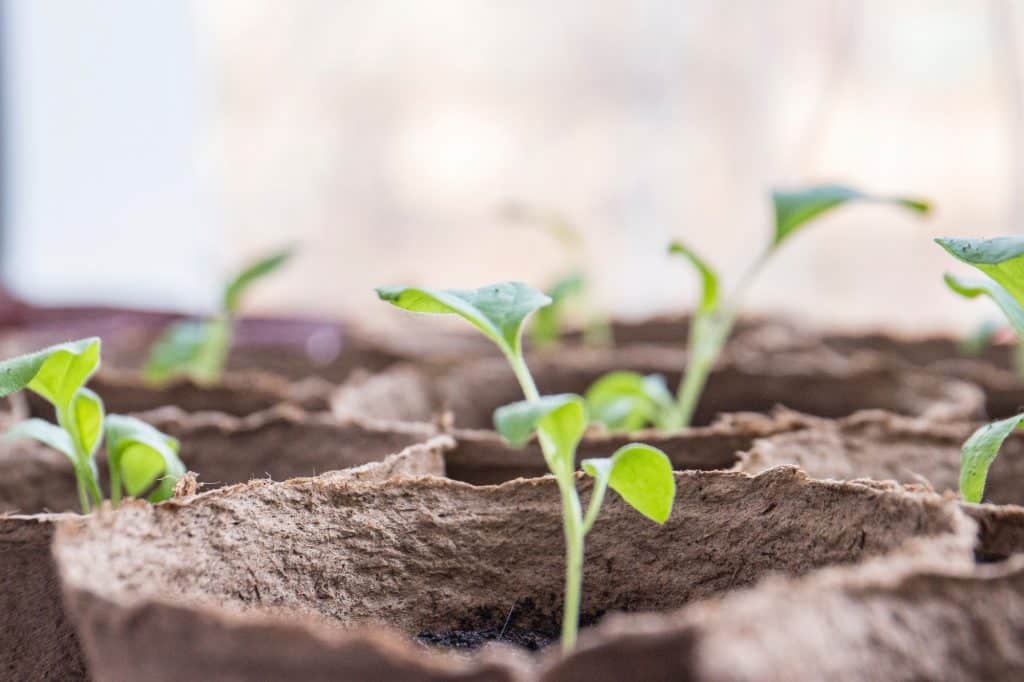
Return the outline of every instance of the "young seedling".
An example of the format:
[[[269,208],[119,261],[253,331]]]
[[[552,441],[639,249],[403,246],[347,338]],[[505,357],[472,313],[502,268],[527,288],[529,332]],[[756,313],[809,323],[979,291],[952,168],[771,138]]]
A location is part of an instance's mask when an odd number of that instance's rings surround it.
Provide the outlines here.
[[[459,315],[475,326],[499,347],[508,360],[527,400],[497,408],[494,415],[495,428],[513,445],[522,446],[536,433],[549,470],[555,477],[561,497],[566,548],[566,568],[562,631],[562,650],[571,651],[576,643],[581,597],[585,538],[596,522],[607,488],[611,488],[640,513],[658,523],[664,523],[670,514],[675,494],[675,482],[670,461],[664,453],[651,446],[635,443],[624,446],[608,458],[588,459],[581,463],[584,472],[595,480],[585,514],[576,487],[576,450],[588,423],[585,402],[581,396],[573,394],[541,396],[523,357],[521,341],[523,325],[528,315],[551,302],[547,296],[525,285],[513,282],[493,285],[474,290],[438,290],[403,287],[377,288],[380,298],[406,310],[423,313],[447,313]]]
[[[170,497],[175,483],[186,471],[177,454],[179,442],[138,419],[119,415],[105,415],[103,403],[99,396],[84,386],[100,365],[100,339],[94,337],[52,346],[39,351],[0,362],[0,398],[25,388],[33,391],[55,407],[57,424],[33,417],[18,423],[8,430],[6,439],[32,438],[66,455],[72,463],[82,512],[87,513],[103,500],[96,463],[96,453],[102,439],[106,437],[112,502],[118,503],[124,491],[135,497],[151,490],[148,500],[159,501]]]
[[[950,290],[970,299],[985,296],[991,298],[1002,311],[1018,336],[1018,345],[1024,342],[1024,237],[998,237],[989,239],[940,238],[935,241],[957,259],[973,266],[991,279],[976,279],[964,278],[948,273],[943,278]],[[960,494],[968,502],[981,502],[989,469],[1006,438],[1021,425],[1024,413],[983,426],[973,433],[963,445],[961,457]]]
[[[293,253],[293,248],[289,247],[273,253],[249,265],[228,282],[222,295],[219,311],[214,317],[204,320],[184,320],[171,324],[153,346],[143,370],[144,379],[154,384],[161,384],[179,376],[186,376],[201,384],[216,383],[221,377],[232,339],[234,319],[238,311],[242,297],[250,285],[276,271],[288,261]]]
[[[650,425],[670,432],[690,425],[709,376],[735,324],[747,291],[763,267],[788,239],[814,219],[845,204],[855,201],[889,203],[920,213],[928,213],[929,205],[922,201],[904,198],[872,196],[851,188],[837,185],[823,185],[791,191],[775,191],[772,195],[774,210],[774,233],[771,240],[743,275],[730,295],[723,295],[718,273],[695,251],[678,240],[669,244],[669,254],[680,256],[694,268],[700,277],[701,292],[697,307],[692,316],[687,344],[688,358],[685,370],[675,396],[669,392],[663,379],[630,372],[614,372],[597,380],[585,394],[593,420],[604,423],[609,429],[630,431]]]

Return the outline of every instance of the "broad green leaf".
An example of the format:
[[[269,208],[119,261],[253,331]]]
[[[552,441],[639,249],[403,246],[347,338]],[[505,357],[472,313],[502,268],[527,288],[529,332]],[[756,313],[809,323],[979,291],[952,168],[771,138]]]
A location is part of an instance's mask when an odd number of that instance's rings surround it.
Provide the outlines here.
[[[230,319],[223,315],[207,321],[186,320],[173,323],[153,346],[143,371],[144,377],[148,382],[159,384],[164,383],[178,376],[188,376],[202,383],[216,382],[222,374],[230,343],[231,329]]]
[[[634,443],[619,448],[610,458],[588,459],[582,462],[583,471],[595,478],[597,486],[607,486],[614,490],[629,504],[643,515],[659,523],[664,523],[670,515],[675,497],[676,486],[670,460],[661,450],[645,444]]]
[[[772,243],[773,247],[777,246],[798,229],[817,217],[848,202],[857,201],[883,203],[891,203],[922,214],[928,213],[931,207],[927,202],[911,198],[876,196],[870,195],[853,188],[837,185],[822,185],[792,190],[777,190],[772,193],[775,215],[775,232]]]
[[[99,396],[88,388],[83,387],[78,390],[73,398],[68,412],[70,421],[69,428],[72,438],[77,440],[82,452],[86,453],[91,458],[95,453],[103,436],[104,408],[102,401]]]
[[[187,471],[177,455],[179,446],[178,441],[137,418],[120,415],[109,415],[106,420],[106,434],[109,465],[124,486],[129,495],[138,496],[151,488],[155,483],[159,482],[147,499],[154,502],[169,498],[172,494],[175,483]]]
[[[495,429],[513,446],[522,447],[536,431],[547,456],[554,458],[548,464],[554,469],[556,464],[560,467],[574,468],[575,450],[586,429],[587,417],[583,398],[574,394],[561,394],[541,397],[538,401],[522,401],[499,407],[494,414]]]
[[[541,344],[553,342],[559,339],[565,324],[563,319],[566,301],[572,297],[580,294],[584,291],[586,284],[583,274],[579,272],[574,272],[555,283],[548,293],[553,303],[538,310],[531,327],[531,338],[534,343]]]
[[[668,253],[683,256],[698,272],[701,278],[702,290],[698,311],[702,313],[710,313],[718,307],[719,301],[719,279],[715,271],[694,251],[677,240],[669,245]]]
[[[0,362],[0,398],[27,387],[37,393],[59,409],[66,409],[76,391],[85,384],[100,365],[100,338],[93,337],[55,345],[36,352]]]
[[[989,239],[940,238],[935,241],[956,258],[975,267],[993,279],[1007,291],[1019,304],[1024,305],[1024,237],[998,237]]]
[[[1018,301],[1005,289],[993,280],[969,280],[947,273],[944,276],[944,281],[951,290],[967,298],[973,298],[983,295],[987,295],[998,305],[1017,334],[1019,339],[1024,340],[1024,309]]]
[[[279,250],[247,266],[229,282],[225,289],[223,297],[223,310],[229,314],[233,314],[237,312],[242,297],[250,285],[272,273],[285,264],[293,256],[295,249],[293,245]]]
[[[5,440],[12,440],[24,438],[29,438],[40,442],[66,455],[73,463],[77,465],[77,457],[71,436],[59,426],[38,418],[34,418],[15,423],[4,435]]]
[[[586,404],[592,420],[603,423],[609,429],[619,431],[636,431],[650,424],[658,424],[665,413],[674,408],[674,399],[661,375],[644,375],[629,371],[615,371],[600,377],[589,387],[585,395]]]
[[[383,287],[376,289],[378,297],[400,308],[418,313],[451,314],[459,315],[475,326],[511,357],[519,356],[521,349],[521,334],[524,321],[533,312],[551,303],[551,299],[546,295],[524,284],[517,282],[504,282],[472,290],[442,290],[407,287]]]
[[[1003,443],[1012,431],[1018,428],[1024,418],[1024,413],[1013,417],[985,425],[974,432],[963,445],[961,455],[961,466],[959,486],[961,495],[965,501],[978,503],[982,500],[989,468],[998,454]]]

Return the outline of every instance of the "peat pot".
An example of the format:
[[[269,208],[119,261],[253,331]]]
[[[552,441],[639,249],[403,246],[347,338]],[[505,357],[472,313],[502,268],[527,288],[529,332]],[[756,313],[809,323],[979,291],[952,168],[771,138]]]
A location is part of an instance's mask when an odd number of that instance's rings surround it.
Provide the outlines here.
[[[84,666],[73,630],[64,616],[50,550],[50,541],[57,520],[79,516],[63,512],[78,508],[75,481],[67,457],[28,440],[2,444],[0,451],[0,679],[22,680],[85,679]],[[241,419],[218,414],[186,414],[172,408],[148,416],[150,421],[182,441],[181,458],[187,467],[202,474],[204,489],[261,477],[288,478],[340,469],[353,476],[388,475],[411,462],[420,467],[453,441],[428,427],[412,425],[381,429],[351,421],[340,422],[327,415],[308,415],[293,408],[281,407]],[[420,455],[393,463],[386,457],[402,449]]]
[[[693,663],[679,646],[655,663],[647,653],[660,642],[642,630],[585,635],[586,646],[575,656],[563,658],[551,644],[558,630],[562,597],[563,551],[559,497],[552,477],[519,478],[496,485],[475,485],[443,477],[443,461],[435,459],[437,475],[363,481],[331,476],[282,482],[256,481],[151,506],[136,502],[61,523],[53,546],[67,604],[96,680],[475,680],[591,679],[575,672],[593,669],[594,651],[614,650],[614,666],[604,657],[602,679],[685,679]],[[587,542],[583,610],[584,624],[597,623],[611,612],[679,614],[684,607],[748,588],[770,574],[794,577],[900,552],[930,539],[959,546],[973,543],[973,525],[950,499],[892,484],[816,482],[795,468],[779,467],[756,476],[735,472],[690,470],[676,473],[678,492],[672,516],[663,527],[648,521],[610,495]],[[585,502],[590,482],[579,481]],[[538,658],[527,650],[545,649]]]

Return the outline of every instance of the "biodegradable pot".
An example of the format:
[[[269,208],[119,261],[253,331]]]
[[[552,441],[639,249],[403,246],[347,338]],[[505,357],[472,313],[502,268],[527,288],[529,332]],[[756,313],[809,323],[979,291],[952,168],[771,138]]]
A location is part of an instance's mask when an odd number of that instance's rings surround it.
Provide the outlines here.
[[[262,679],[347,680],[533,680],[541,674],[532,661],[496,646],[469,657],[421,648],[408,640],[458,642],[498,635],[539,644],[554,635],[560,617],[563,569],[560,505],[554,478],[519,479],[496,486],[474,486],[444,478],[424,477],[365,483],[325,478],[243,484],[156,506],[132,504],[60,526],[54,547],[66,598],[97,680]],[[912,539],[961,533],[965,519],[951,501],[891,485],[814,482],[794,468],[779,468],[755,477],[735,472],[677,472],[678,495],[671,519],[663,526],[654,525],[611,495],[588,541],[583,613],[588,622],[610,611],[665,611],[752,584],[771,572],[800,575],[823,566],[849,564],[896,550]],[[625,652],[618,669],[644,670],[644,663]]]
[[[920,543],[899,553],[854,566],[829,568],[798,579],[774,578],[755,588],[696,605],[667,617],[621,617],[608,621],[584,639],[574,655],[550,665],[544,682],[579,680],[602,682],[622,679],[810,682],[818,680],[1012,680],[1024,676],[1024,650],[1020,634],[1024,629],[1024,554],[995,565],[975,565],[970,552],[972,533]]]
[[[164,409],[149,420],[182,440],[181,458],[190,469],[202,471],[209,487],[267,476],[284,478],[339,469],[337,476],[368,477],[415,473],[438,457],[441,450],[454,444],[448,436],[437,436],[433,429],[412,425],[384,430],[352,421],[341,422],[327,415],[307,415],[292,408],[282,407],[242,419],[218,414],[184,414],[180,410]],[[16,514],[12,511],[65,510],[78,508],[75,480],[66,456],[31,442],[16,442],[0,450],[0,513],[0,542],[0,674],[5,679],[84,679],[84,666],[72,630],[64,617],[49,548],[55,520],[78,517],[73,514]],[[403,456],[387,457],[405,448]]]
[[[804,419],[807,428],[777,434],[757,441],[752,448],[740,454],[734,470],[757,474],[777,466],[796,465],[815,478],[838,480],[870,479],[925,484],[938,491],[954,495],[958,490],[962,443],[982,424],[978,423],[953,423],[907,418],[876,412],[866,412],[845,419],[833,421]],[[990,469],[985,492],[986,505],[963,504],[964,511],[978,522],[980,527],[979,556],[988,559],[1003,558],[1024,546],[1024,481],[1024,434],[1014,433],[1008,438]]]
[[[823,417],[842,417],[862,409],[877,408],[910,415],[953,420],[980,416],[983,398],[978,388],[965,382],[911,369],[897,369],[875,356],[861,355],[848,361],[828,352],[774,353],[767,354],[747,352],[724,359],[712,373],[695,416],[694,424],[707,424],[719,413],[748,411],[765,412],[779,405]],[[336,414],[355,414],[402,421],[430,421],[443,410],[451,410],[456,428],[491,429],[493,411],[499,406],[522,399],[522,391],[504,359],[479,360],[436,375],[413,366],[398,366],[374,376],[350,382],[336,392],[333,403]],[[528,361],[541,393],[584,392],[590,384],[607,372],[626,369],[664,375],[670,386],[677,385],[686,354],[648,346],[607,351],[581,350],[535,356]]]

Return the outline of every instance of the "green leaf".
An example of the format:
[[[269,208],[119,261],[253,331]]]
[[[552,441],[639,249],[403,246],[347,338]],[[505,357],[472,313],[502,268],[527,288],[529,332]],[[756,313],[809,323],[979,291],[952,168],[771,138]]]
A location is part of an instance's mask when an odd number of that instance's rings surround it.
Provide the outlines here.
[[[227,357],[231,338],[231,323],[229,318],[223,315],[207,321],[186,320],[173,323],[153,346],[143,370],[145,381],[156,384],[164,383],[178,376],[188,376],[201,383],[214,383],[220,379]]]
[[[611,430],[631,432],[641,429],[650,424],[659,424],[665,415],[674,408],[674,399],[661,375],[644,375],[629,371],[615,371],[602,376],[589,387],[585,395],[587,407],[593,421],[602,423]]]
[[[66,409],[77,390],[84,385],[100,365],[100,338],[93,337],[55,345],[36,352],[0,362],[0,398],[27,387],[37,393],[59,409]]]
[[[927,202],[910,198],[875,196],[866,194],[856,189],[839,185],[821,185],[793,190],[777,190],[772,193],[775,215],[775,233],[773,238],[772,247],[776,247],[798,229],[820,215],[851,201],[858,201],[894,204],[922,214],[927,214],[930,210],[930,206]]]
[[[964,500],[968,502],[981,503],[989,469],[1005,440],[1024,420],[1024,413],[1013,417],[985,425],[974,432],[963,445],[961,455],[960,492]]]
[[[295,246],[289,246],[273,253],[247,266],[229,282],[225,289],[223,297],[223,310],[229,314],[235,314],[239,307],[241,298],[251,284],[258,280],[263,278],[277,270],[287,262],[293,255],[295,250]]]
[[[177,454],[179,447],[178,441],[137,418],[114,414],[106,417],[106,433],[109,465],[129,495],[137,496],[149,490],[159,479],[159,483],[147,499],[154,502],[170,498],[176,481],[187,472]]]
[[[521,334],[524,321],[533,312],[551,303],[551,299],[546,295],[524,284],[517,282],[504,282],[472,290],[442,290],[406,287],[383,287],[376,289],[379,298],[403,309],[418,313],[449,314],[459,315],[475,326],[502,349],[509,357],[518,357],[521,352]]]
[[[717,309],[720,297],[719,288],[719,279],[715,271],[694,251],[678,241],[674,241],[669,246],[669,254],[684,256],[699,273],[702,285],[702,291],[698,311],[702,313],[709,313]]]
[[[559,338],[565,325],[563,318],[566,301],[572,297],[580,294],[584,291],[586,284],[584,275],[579,272],[573,272],[555,283],[548,293],[552,303],[538,310],[531,327],[531,338],[534,343],[541,344],[553,342]]]
[[[64,454],[71,460],[73,464],[77,464],[77,457],[71,436],[59,426],[38,418],[32,418],[17,423],[10,428],[4,435],[5,440],[12,440],[28,438],[38,441]]]
[[[95,453],[103,436],[104,407],[101,399],[96,393],[84,387],[78,390],[72,400],[69,412],[69,431],[73,440],[77,440],[82,452],[86,453],[91,458]]]
[[[670,460],[661,450],[645,444],[633,443],[619,448],[610,458],[590,459],[582,461],[582,468],[589,475],[595,478],[596,485],[602,487],[607,486],[614,490],[629,504],[643,515],[659,523],[663,523],[670,517],[676,490],[675,481]]]
[[[1018,301],[1005,289],[997,283],[991,280],[971,280],[958,277],[947,272],[944,276],[944,281],[951,290],[966,298],[975,298],[982,295],[987,295],[998,305],[1017,334],[1019,339],[1024,340],[1024,309]]]
[[[1024,237],[998,237],[989,239],[940,238],[935,241],[956,258],[975,267],[993,279],[1007,291],[1019,304],[1024,305]]]
[[[554,471],[557,467],[574,469],[575,450],[586,429],[587,418],[584,400],[576,394],[560,394],[542,397],[536,401],[521,401],[500,407],[494,412],[494,423],[497,431],[514,446],[522,447],[536,431],[546,453],[555,453],[549,465]]]

